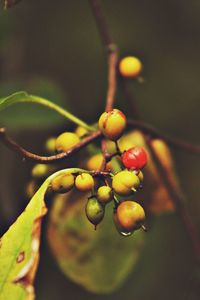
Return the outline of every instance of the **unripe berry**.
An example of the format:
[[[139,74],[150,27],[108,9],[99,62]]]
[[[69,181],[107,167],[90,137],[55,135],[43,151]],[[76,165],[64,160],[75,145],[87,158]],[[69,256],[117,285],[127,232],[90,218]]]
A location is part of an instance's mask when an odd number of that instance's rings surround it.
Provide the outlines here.
[[[89,198],[85,209],[86,215],[89,221],[96,226],[97,225],[101,222],[104,216],[104,212],[105,213],[103,205],[94,197],[90,198]]]
[[[97,197],[100,203],[105,204],[109,203],[113,198],[113,194],[112,190],[109,186],[105,185],[100,187],[99,188],[97,192]]]
[[[123,133],[124,130],[126,126],[126,118],[124,114],[119,110],[118,109],[114,109],[108,112],[105,112],[100,116],[99,121],[99,128],[102,133],[109,139],[115,141],[120,138],[120,137]]]
[[[65,193],[69,191],[73,188],[75,180],[75,179],[74,175],[70,174],[65,174],[67,175],[62,175],[58,176],[52,180],[51,185],[51,187],[54,192],[61,193]]]
[[[56,142],[56,150],[59,152],[66,152],[74,146],[80,142],[80,138],[74,133],[70,132],[64,132],[57,137]]]
[[[129,169],[138,170],[143,168],[147,163],[147,154],[145,150],[143,148],[139,147],[136,146],[129,149],[122,154],[122,161],[124,166]]]
[[[136,202],[130,200],[126,200],[126,201],[120,203],[118,207],[117,208],[116,215],[119,226],[123,232],[131,232],[140,228],[144,224],[145,218],[145,214],[144,210],[141,205]]]
[[[87,173],[83,173],[79,175],[76,178],[75,182],[76,188],[80,190],[81,191],[85,192],[89,191],[94,188],[94,181],[93,177],[89,174]]]
[[[115,192],[120,195],[128,196],[129,195],[135,191],[137,191],[140,186],[140,181],[138,177],[135,173],[132,172],[127,170],[122,170],[124,171],[121,171],[115,175],[114,176],[112,182],[112,187]]]
[[[122,76],[128,78],[134,78],[138,76],[141,73],[142,69],[142,64],[140,60],[136,57],[132,56],[127,56],[129,57],[125,57],[120,61],[119,66],[119,71]]]
[[[88,134],[88,130],[81,126],[78,126],[75,130],[75,134],[81,138]]]
[[[47,139],[45,144],[45,148],[48,152],[49,153],[54,153],[56,150],[56,138],[54,137],[49,137],[51,138]]]

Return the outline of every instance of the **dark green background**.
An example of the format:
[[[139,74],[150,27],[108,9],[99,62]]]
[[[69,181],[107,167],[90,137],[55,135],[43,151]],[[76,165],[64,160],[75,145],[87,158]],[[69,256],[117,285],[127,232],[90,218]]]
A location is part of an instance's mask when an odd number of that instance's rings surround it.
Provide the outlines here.
[[[0,10],[0,97],[5,96],[20,89],[48,97],[71,109],[74,113],[88,122],[94,122],[103,109],[105,101],[107,84],[107,73],[105,56],[88,2],[79,0],[71,1],[23,0],[15,7],[7,11]],[[133,91],[143,118],[165,132],[195,143],[199,143],[200,87],[200,1],[196,0],[151,0],[124,0],[108,0],[102,2],[114,38],[119,47],[121,55],[131,54],[139,56],[144,63],[143,84],[136,82],[129,84]],[[51,300],[72,298],[77,299],[116,299],[136,300],[170,299],[195,300],[200,298],[200,277],[188,239],[178,218],[171,216],[163,216],[158,219],[147,236],[147,246],[135,271],[122,288],[112,295],[106,296],[91,295],[66,279],[59,271],[46,247],[45,235],[43,232],[42,257],[36,283],[37,299]],[[8,150],[0,144],[0,196],[1,206],[0,211],[1,233],[11,224],[23,209],[28,201],[23,196],[24,185],[28,180],[31,163],[24,163]],[[61,125],[62,118],[55,119],[51,129],[45,128],[46,120],[42,116],[43,129],[38,129],[37,111],[33,118],[28,120],[27,115],[31,114],[31,109],[22,106],[17,110],[11,108],[9,113],[0,113],[0,124],[10,128],[9,132],[22,144],[27,148],[42,154],[44,139],[66,128],[66,124]],[[191,213],[195,223],[200,230],[200,187],[199,176],[200,158],[174,149],[177,171],[184,191],[187,197],[187,208]],[[126,99],[118,92],[117,103],[126,113]],[[25,124],[27,129],[20,128]],[[20,114],[24,114],[24,120]]]

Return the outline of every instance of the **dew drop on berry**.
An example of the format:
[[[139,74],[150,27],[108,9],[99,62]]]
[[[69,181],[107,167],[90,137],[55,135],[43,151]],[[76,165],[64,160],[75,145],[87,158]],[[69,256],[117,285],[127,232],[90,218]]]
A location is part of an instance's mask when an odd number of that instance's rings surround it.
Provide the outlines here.
[[[120,234],[123,236],[127,237],[131,235],[133,233],[131,232],[126,232],[120,231]]]

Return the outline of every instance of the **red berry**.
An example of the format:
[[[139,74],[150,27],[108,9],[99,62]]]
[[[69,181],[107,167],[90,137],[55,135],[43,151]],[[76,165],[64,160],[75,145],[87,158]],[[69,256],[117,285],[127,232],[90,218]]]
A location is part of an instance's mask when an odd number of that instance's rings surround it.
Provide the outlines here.
[[[139,147],[136,146],[136,147],[131,148],[126,151],[122,154],[122,161],[125,167],[129,169],[133,169],[136,170],[141,169],[146,165],[147,161],[147,154],[145,150],[143,148]]]

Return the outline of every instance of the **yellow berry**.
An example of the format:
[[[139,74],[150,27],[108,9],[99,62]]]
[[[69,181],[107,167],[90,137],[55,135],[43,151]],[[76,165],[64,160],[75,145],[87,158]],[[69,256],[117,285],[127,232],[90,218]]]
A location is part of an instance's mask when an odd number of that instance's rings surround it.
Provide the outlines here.
[[[36,164],[33,168],[31,172],[32,176],[35,178],[42,178],[48,175],[51,168],[47,165],[43,164]]]
[[[100,169],[103,162],[103,155],[100,153],[94,155],[89,158],[86,164],[86,168],[91,171],[95,171]],[[112,167],[111,165],[111,161],[106,164],[106,170],[109,171],[110,171]]]
[[[56,141],[56,138],[55,137],[51,137],[48,139],[47,140],[45,144],[45,148],[48,152],[49,153],[54,153],[56,150],[56,143],[55,145]]]
[[[101,204],[102,203],[105,204],[109,202],[113,199],[113,194],[112,189],[108,186],[105,185],[100,187],[99,188],[97,192],[97,198]]]
[[[131,232],[140,228],[144,224],[145,218],[145,214],[144,210],[141,205],[136,202],[130,200],[126,200],[126,201],[120,203],[118,207],[116,212],[117,220],[122,231],[125,232]]]
[[[64,132],[57,137],[56,142],[56,150],[59,152],[66,152],[80,142],[80,139],[77,134],[70,132]]]
[[[94,188],[94,181],[93,177],[89,174],[87,173],[83,173],[79,175],[76,178],[75,182],[76,188],[80,190],[81,191],[85,192],[89,191]]]
[[[141,73],[142,69],[142,64],[140,60],[136,57],[132,56],[127,56],[129,57],[125,57],[120,61],[119,66],[119,71],[122,76],[129,78],[134,78],[138,76]]]
[[[137,175],[139,179],[141,184],[142,184],[144,180],[144,176],[141,170],[137,173]]]
[[[38,188],[38,187],[35,181],[33,180],[31,180],[27,185],[25,191],[26,196],[29,198],[30,198],[34,195]]]
[[[114,109],[108,112],[105,112],[100,116],[99,121],[99,128],[102,133],[109,139],[115,141],[120,138],[120,137],[123,133],[126,126],[126,123],[127,121],[125,116],[121,111],[117,109]]]
[[[88,130],[81,126],[78,126],[75,131],[75,134],[79,136],[81,138],[88,134]]]
[[[133,172],[126,170],[122,170],[124,171],[121,171],[115,175],[114,176],[112,182],[112,187],[115,192],[120,195],[128,196],[129,195],[135,191],[140,187],[140,181],[137,175]]]
[[[71,174],[65,174],[67,175],[62,175],[58,176],[52,180],[51,185],[52,190],[59,193],[65,193],[69,191],[73,188],[75,180],[74,176]]]

